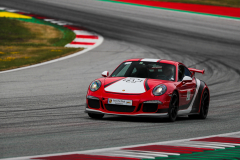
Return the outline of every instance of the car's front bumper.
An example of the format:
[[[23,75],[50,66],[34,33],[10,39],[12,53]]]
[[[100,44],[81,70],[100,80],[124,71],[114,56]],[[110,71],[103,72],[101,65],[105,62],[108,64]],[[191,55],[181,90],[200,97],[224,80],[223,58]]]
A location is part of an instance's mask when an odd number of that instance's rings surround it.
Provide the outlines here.
[[[168,117],[168,113],[138,113],[134,114],[122,113],[124,114],[120,113],[113,113],[105,112],[98,110],[87,108],[85,109],[85,113],[89,113],[100,114],[117,115],[126,116],[131,116],[146,117]]]
[[[127,95],[126,97],[121,97],[121,99],[130,99],[132,100],[132,104],[131,106],[123,105],[119,105],[109,104],[108,101],[109,98],[116,98],[120,99],[117,97],[113,97],[113,95],[110,96],[112,97],[108,97],[104,96],[104,98],[100,97],[92,96],[87,96],[85,113],[89,113],[102,114],[116,115],[137,116],[145,116],[160,117],[164,117],[168,116],[168,112],[170,97],[169,100],[161,101],[161,103],[146,103],[148,101],[155,101],[157,102],[156,99],[141,99],[134,97],[136,96],[131,96]]]

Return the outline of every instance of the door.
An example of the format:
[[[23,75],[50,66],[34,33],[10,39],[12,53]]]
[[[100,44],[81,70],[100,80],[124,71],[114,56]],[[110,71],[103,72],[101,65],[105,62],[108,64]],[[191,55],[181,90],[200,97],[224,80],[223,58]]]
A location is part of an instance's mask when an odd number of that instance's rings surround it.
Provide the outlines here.
[[[185,66],[181,65],[180,65],[178,67],[178,77],[179,85],[177,86],[179,93],[179,110],[183,110],[188,109],[192,101],[194,94],[196,90],[196,80],[194,76],[193,79],[191,82],[182,82],[184,76],[187,76],[192,77],[191,73]]]

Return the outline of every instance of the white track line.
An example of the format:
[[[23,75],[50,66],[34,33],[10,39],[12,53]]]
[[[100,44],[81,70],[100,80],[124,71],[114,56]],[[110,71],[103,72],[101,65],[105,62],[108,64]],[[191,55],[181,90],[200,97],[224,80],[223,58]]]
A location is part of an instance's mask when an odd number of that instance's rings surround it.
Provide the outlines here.
[[[19,10],[9,9],[4,9],[8,12],[21,12]]]
[[[164,152],[160,152],[146,151],[139,151],[133,150],[129,150],[127,151],[138,152],[149,154],[150,154],[154,155],[153,154],[157,155],[161,155],[165,157],[168,157],[168,155],[181,155],[178,153],[172,153]]]
[[[64,47],[75,48],[89,48],[89,45],[82,45],[72,44],[68,44]]]
[[[122,155],[129,154],[143,155],[151,157],[152,155],[153,159],[155,157],[167,157],[169,156],[165,154],[153,153],[147,152],[149,153],[139,151],[135,151],[123,150],[117,150],[112,152],[117,153],[121,153]]]
[[[184,143],[180,142],[182,143],[172,143],[168,145],[175,146],[189,147],[202,148],[217,149],[225,149],[225,147],[216,146],[212,146],[207,144],[202,145],[198,144],[186,144],[183,142]]]
[[[228,137],[234,137],[234,135],[236,135],[240,134],[240,130],[239,132],[235,132],[222,134],[208,136],[192,138],[186,139],[176,140],[161,142],[150,143],[144,144],[134,145],[118,147],[107,148],[99,149],[90,150],[82,151],[69,152],[63,153],[51,154],[41,155],[31,156],[21,157],[13,158],[3,159],[6,160],[25,160],[33,158],[45,157],[56,156],[66,155],[75,154],[89,154],[93,155],[93,153],[99,154],[102,152],[106,152],[110,153],[112,151],[120,150],[124,148],[138,147],[142,146],[153,145],[161,145],[174,144],[178,143],[181,144],[181,142],[191,141],[191,140],[207,138],[219,136]],[[232,144],[231,142],[231,146],[232,145],[238,146],[240,144]],[[176,154],[169,153],[169,155],[174,155]],[[207,144],[209,142],[206,142],[206,146]],[[158,152],[156,153],[160,153],[162,152]],[[168,154],[167,152],[166,156]],[[124,157],[124,155],[121,156]],[[216,143],[218,143],[217,141]],[[221,142],[220,144],[222,144]],[[199,146],[198,147],[199,149]]]
[[[212,146],[225,147],[225,148],[228,147],[234,147],[237,145],[233,144],[235,145],[223,143],[213,142],[208,142],[194,141],[189,141],[187,142],[183,142],[180,144],[188,144],[192,145],[190,144],[195,145],[205,145]]]
[[[96,154],[95,155],[109,156],[126,157],[133,158],[148,159],[155,159],[155,157],[153,156],[140,155],[135,153],[119,152],[120,153],[112,152],[111,153],[107,152],[103,153],[105,152]]]

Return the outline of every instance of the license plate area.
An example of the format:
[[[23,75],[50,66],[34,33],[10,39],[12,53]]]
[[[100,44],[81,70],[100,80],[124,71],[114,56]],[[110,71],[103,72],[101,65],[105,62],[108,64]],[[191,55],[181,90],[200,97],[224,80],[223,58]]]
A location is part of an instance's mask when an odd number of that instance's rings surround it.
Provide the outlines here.
[[[108,104],[112,104],[121,105],[125,105],[132,106],[132,100],[127,100],[119,99],[115,99],[109,98],[108,100]]]

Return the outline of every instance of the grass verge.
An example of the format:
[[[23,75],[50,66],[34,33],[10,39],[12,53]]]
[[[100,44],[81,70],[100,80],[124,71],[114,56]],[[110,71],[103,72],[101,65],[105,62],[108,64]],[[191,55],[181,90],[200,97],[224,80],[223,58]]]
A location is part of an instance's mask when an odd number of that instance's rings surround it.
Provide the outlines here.
[[[159,1],[174,2],[188,3],[193,4],[199,4],[210,5],[221,6],[232,7],[236,7],[240,8],[240,0],[148,0],[151,1]]]
[[[41,20],[34,19],[35,23],[32,23],[33,19],[27,20],[32,22],[26,22],[21,20],[6,18],[0,18],[0,71],[26,66],[47,61],[68,55],[77,52],[83,49],[69,48],[65,48],[64,45],[71,42],[75,38],[75,34],[70,30],[66,28],[52,24],[40,24],[43,23],[49,23],[47,22],[41,22]]]

